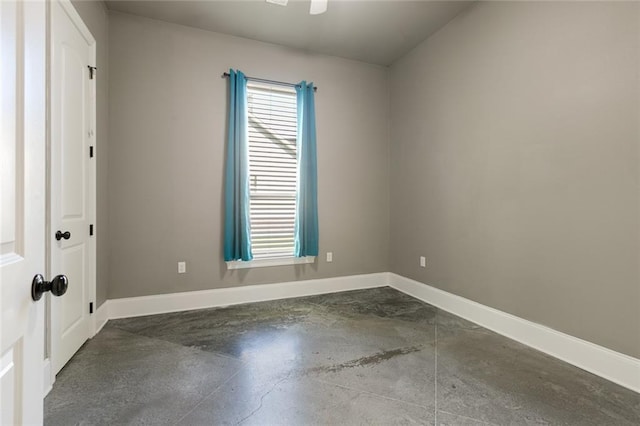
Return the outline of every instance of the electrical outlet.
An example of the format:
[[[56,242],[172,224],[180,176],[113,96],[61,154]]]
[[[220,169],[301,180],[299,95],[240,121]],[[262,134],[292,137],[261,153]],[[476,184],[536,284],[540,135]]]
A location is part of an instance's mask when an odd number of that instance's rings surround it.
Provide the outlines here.
[[[331,263],[333,259],[333,255],[332,252],[327,252],[326,257],[326,261],[329,263]]]
[[[425,268],[426,266],[426,258],[424,256],[420,256],[420,267],[421,267]]]
[[[179,274],[186,273],[186,262],[184,261],[179,261],[178,264],[178,272]]]

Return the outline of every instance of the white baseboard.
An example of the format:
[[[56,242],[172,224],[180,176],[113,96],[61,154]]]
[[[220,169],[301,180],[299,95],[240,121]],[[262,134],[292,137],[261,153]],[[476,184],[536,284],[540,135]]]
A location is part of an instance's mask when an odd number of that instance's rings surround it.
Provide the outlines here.
[[[409,295],[531,347],[632,390],[640,393],[640,360],[558,331],[478,303],[402,276],[391,273],[388,278],[390,286]]]
[[[390,286],[404,293],[531,347],[632,390],[640,393],[640,360],[481,304],[393,273],[370,274],[259,285],[166,294],[108,300],[96,310],[95,329],[96,333],[111,319],[132,317],[240,304],[386,286]]]
[[[105,307],[109,319],[123,318],[189,310],[233,305],[239,304],[289,298],[344,291],[379,287],[388,285],[389,273],[375,273],[370,274],[279,283],[275,284],[256,285],[186,292],[137,297],[116,299],[112,299],[104,303],[100,309]]]

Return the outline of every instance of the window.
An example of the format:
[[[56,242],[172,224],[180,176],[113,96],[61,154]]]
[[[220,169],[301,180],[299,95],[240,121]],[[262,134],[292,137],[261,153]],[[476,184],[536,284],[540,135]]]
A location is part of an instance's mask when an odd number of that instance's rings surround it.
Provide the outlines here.
[[[296,93],[294,87],[274,86],[249,81],[247,85],[248,135],[251,235],[252,252],[255,260],[294,257],[294,235],[296,204],[297,176],[297,150],[296,146],[297,124],[297,114]]]
[[[223,257],[229,269],[313,263],[319,250],[317,195],[317,176],[314,84],[303,81],[296,85],[246,77],[241,71],[231,69],[228,75],[230,84],[227,144],[225,165],[224,230]]]

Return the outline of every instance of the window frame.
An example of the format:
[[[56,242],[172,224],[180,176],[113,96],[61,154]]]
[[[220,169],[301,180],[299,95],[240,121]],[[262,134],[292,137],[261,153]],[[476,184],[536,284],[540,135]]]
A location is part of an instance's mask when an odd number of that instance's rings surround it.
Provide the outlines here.
[[[292,256],[294,257],[267,258],[259,259],[255,259],[247,261],[236,260],[234,261],[226,261],[227,269],[232,270],[250,268],[268,267],[292,265],[305,264],[310,264],[315,262],[315,256],[298,257]]]

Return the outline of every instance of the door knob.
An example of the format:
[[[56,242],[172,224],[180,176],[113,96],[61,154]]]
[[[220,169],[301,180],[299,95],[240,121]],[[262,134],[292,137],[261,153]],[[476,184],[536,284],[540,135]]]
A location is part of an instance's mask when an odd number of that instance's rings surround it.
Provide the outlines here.
[[[34,276],[32,281],[31,294],[34,301],[40,300],[44,292],[50,291],[55,296],[61,296],[66,293],[68,286],[68,278],[64,275],[58,275],[50,282],[44,280],[44,278],[40,273]]]
[[[58,230],[55,235],[56,240],[59,241],[62,239],[68,240],[71,236],[71,233],[68,231],[63,232],[59,230]]]

